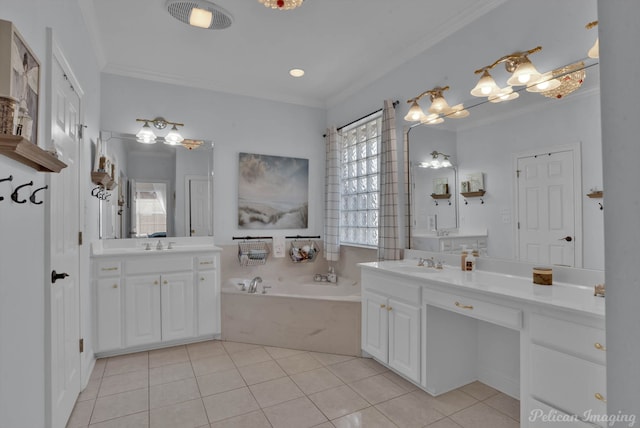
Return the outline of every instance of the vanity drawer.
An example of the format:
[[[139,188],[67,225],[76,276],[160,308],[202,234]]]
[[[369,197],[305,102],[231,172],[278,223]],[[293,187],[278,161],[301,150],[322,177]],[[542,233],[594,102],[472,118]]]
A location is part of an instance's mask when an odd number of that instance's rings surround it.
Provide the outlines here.
[[[606,405],[606,369],[604,365],[597,364],[551,349],[538,345],[532,344],[530,359],[530,394],[538,400],[549,404],[569,414],[574,414],[582,417],[589,414],[596,415],[605,415],[607,410]]]
[[[575,416],[570,415],[532,398],[529,398],[529,413],[526,417],[529,423],[528,428],[593,428],[594,425],[584,423]]]
[[[121,261],[115,260],[106,260],[104,261],[99,261],[95,263],[96,271],[96,275],[99,277],[109,277],[120,276],[122,267]]]
[[[193,270],[193,258],[191,257],[155,256],[157,257],[151,257],[136,259],[130,259],[125,262],[125,270],[126,274],[133,274],[164,273],[176,271],[189,271]]]
[[[196,267],[200,270],[207,270],[216,269],[217,267],[217,257],[213,255],[209,256],[200,256],[196,257]]]
[[[515,329],[521,329],[522,325],[522,311],[505,306],[484,301],[473,298],[462,297],[452,293],[447,293],[429,289],[423,289],[423,303],[435,306],[471,317],[483,320],[510,328]]]
[[[532,314],[530,324],[530,334],[533,342],[591,360],[597,363],[605,365],[606,361],[606,345],[605,330],[538,314]]]
[[[363,288],[368,291],[372,291],[399,299],[403,300],[414,305],[419,306],[420,299],[420,295],[422,287],[416,284],[410,283],[410,280],[400,279],[393,276],[379,273],[374,273],[363,269],[361,279]]]

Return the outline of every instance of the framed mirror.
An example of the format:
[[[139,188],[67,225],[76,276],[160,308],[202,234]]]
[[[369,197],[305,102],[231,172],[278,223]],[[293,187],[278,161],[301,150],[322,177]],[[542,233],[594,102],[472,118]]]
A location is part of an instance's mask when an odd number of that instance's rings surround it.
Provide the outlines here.
[[[213,236],[213,142],[203,140],[201,145],[190,149],[182,145],[172,146],[160,142],[153,144],[140,144],[133,135],[108,131],[101,131],[102,148],[115,165],[117,181],[109,199],[100,201],[99,220],[100,239],[150,238],[167,237]]]

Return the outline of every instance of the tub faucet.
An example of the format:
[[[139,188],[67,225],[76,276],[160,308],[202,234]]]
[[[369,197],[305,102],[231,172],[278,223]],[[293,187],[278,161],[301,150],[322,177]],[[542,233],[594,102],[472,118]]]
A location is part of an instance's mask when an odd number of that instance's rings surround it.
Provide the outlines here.
[[[250,285],[249,283],[248,293],[256,293],[257,289],[257,284],[262,282],[262,278],[258,276],[251,280]]]

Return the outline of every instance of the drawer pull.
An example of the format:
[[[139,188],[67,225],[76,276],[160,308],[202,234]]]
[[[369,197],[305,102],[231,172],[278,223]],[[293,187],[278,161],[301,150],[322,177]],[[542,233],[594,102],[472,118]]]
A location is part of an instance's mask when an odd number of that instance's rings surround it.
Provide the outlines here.
[[[110,267],[106,268],[101,268],[102,271],[114,271],[118,270],[118,267]]]
[[[392,311],[392,307],[388,306],[387,309],[388,311]]]
[[[602,351],[606,351],[606,347],[601,344],[597,342],[594,345],[595,348]]]
[[[154,281],[154,283],[152,284],[157,285],[160,283],[157,281],[158,280]]]
[[[200,277],[201,282],[202,281],[205,281],[205,278],[204,277]]]
[[[599,393],[595,393],[595,395],[594,395],[596,399],[605,403],[608,401]]]
[[[380,307],[381,308],[386,308],[386,305],[385,304],[381,304]]]
[[[456,308],[457,307],[463,309],[473,310],[475,308],[471,305],[464,305],[457,301],[455,303]]]
[[[117,284],[113,284],[112,287],[113,289],[117,289],[118,287],[118,285]]]
[[[166,280],[162,283],[166,285],[167,283],[168,285],[168,281]]]
[[[212,265],[213,263],[213,261],[207,261],[205,262],[201,262],[198,264],[203,265]]]

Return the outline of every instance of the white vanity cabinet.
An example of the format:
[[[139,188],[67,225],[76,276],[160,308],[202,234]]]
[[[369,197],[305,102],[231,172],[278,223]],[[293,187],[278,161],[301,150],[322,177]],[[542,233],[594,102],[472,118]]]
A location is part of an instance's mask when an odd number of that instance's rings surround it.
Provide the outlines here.
[[[381,275],[376,275],[362,271],[362,278],[363,289],[362,294],[362,349],[401,374],[416,382],[420,382],[420,330],[421,320],[420,297],[420,286],[404,284],[389,276]]]
[[[92,262],[95,296],[95,310],[96,352],[97,356],[114,354],[137,350],[154,348],[210,338],[220,334],[219,263],[219,253],[210,251],[193,253],[166,251],[123,256],[94,257]]]

